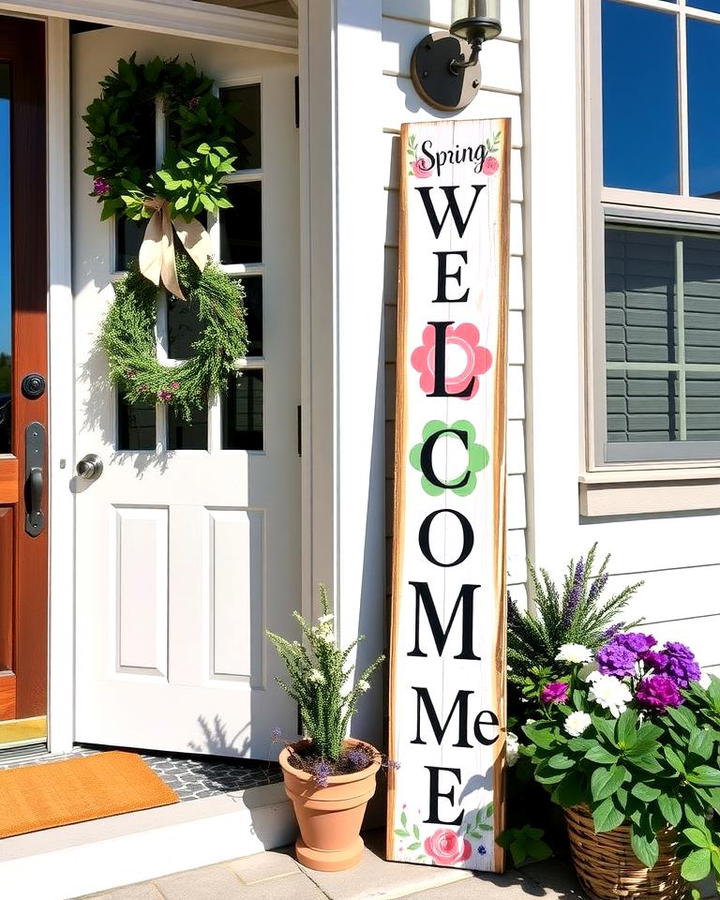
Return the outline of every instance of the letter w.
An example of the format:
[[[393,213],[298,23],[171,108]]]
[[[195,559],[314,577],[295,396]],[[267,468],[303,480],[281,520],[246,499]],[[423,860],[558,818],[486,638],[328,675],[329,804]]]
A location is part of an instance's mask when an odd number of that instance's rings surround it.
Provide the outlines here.
[[[446,628],[443,630],[428,584],[424,582],[409,582],[415,589],[416,594],[415,617],[415,647],[407,656],[423,657],[428,655],[420,650],[420,611],[422,603],[439,656],[442,656],[451,630],[460,606],[462,605],[462,638],[461,651],[454,659],[478,660],[482,658],[474,654],[473,645],[474,617],[474,593],[481,585],[466,584],[462,585]]]
[[[474,185],[475,193],[471,206],[466,218],[464,220],[457,201],[456,194],[459,186],[444,186],[439,189],[445,193],[447,205],[441,221],[438,217],[430,195],[433,187],[421,187],[415,188],[420,194],[430,223],[437,240],[439,238],[450,213],[455,223],[459,236],[463,237],[471,219],[481,192],[487,185]]]

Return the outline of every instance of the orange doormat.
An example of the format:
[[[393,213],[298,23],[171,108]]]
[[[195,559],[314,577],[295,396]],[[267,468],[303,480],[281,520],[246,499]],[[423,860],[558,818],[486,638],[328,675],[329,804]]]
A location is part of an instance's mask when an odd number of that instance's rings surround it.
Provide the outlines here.
[[[135,754],[113,751],[54,763],[32,765],[0,771],[0,838],[179,802],[178,795]]]

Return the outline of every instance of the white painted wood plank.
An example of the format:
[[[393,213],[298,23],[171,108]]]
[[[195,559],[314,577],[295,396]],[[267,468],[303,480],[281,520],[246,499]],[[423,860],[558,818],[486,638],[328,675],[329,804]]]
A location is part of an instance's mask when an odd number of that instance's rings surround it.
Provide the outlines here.
[[[517,43],[505,41],[494,40],[484,43],[481,55],[481,79],[482,87],[487,90],[495,90],[520,94],[522,89],[521,78],[520,47]],[[408,21],[386,18],[383,21],[382,65],[383,72],[410,77],[410,64],[412,55],[417,44],[435,28]]]
[[[508,592],[520,610],[527,610],[529,605],[528,593],[526,584],[524,583],[515,584],[509,583],[508,586]]]
[[[652,623],[709,615],[720,614],[720,565],[633,574],[612,575],[609,580],[608,589],[617,592],[627,585],[644,580],[644,584],[638,591],[632,601],[628,614],[630,618],[644,617],[647,622]],[[720,629],[715,636],[720,647]]]
[[[523,310],[525,305],[524,290],[524,278],[523,257],[511,257],[509,275],[509,306],[511,310]]]
[[[451,0],[384,0],[383,11],[386,16],[393,16],[412,21],[418,21],[430,23],[436,28],[445,29],[449,27],[451,19]],[[520,0],[503,0],[501,14],[502,33],[505,38],[519,40],[521,36],[520,11]]]
[[[468,120],[490,118],[511,118],[511,147],[521,148],[523,137],[520,98],[515,94],[508,94],[487,90],[481,90],[473,102],[463,110],[456,112],[444,112],[430,108],[420,100],[409,77],[387,75],[382,80],[382,96],[378,97],[378,101],[381,105],[383,117],[382,128],[396,131],[403,122],[424,122],[441,119]]]
[[[508,334],[508,359],[510,364],[522,364],[524,361],[524,331],[523,314],[519,311],[510,311],[508,318],[509,325]]]
[[[518,420],[508,421],[507,440],[507,469],[509,474],[524,474],[526,470],[524,422]]]
[[[389,246],[385,248],[385,256],[384,263],[385,267],[383,291],[383,301],[386,306],[396,307],[397,303],[398,277],[398,248]]]
[[[632,572],[641,572],[707,565],[720,564],[720,546],[717,539],[720,517],[715,513],[694,515],[654,517],[642,517],[623,519],[616,517],[606,521],[584,520],[578,536],[582,549],[597,541],[602,553],[612,553],[611,569],[613,573]],[[716,591],[718,585],[707,580],[704,590]]]
[[[693,652],[701,665],[718,665],[719,647],[718,636],[720,632],[720,614],[712,616],[693,619],[685,619],[653,625],[647,630],[661,642],[670,641],[676,641],[686,644]]]
[[[508,531],[507,536],[507,556],[508,582],[511,584],[522,584],[526,582],[527,578],[527,552],[525,531],[522,529],[513,529]]]
[[[524,374],[524,367],[519,364],[511,364],[508,368],[508,418],[511,420],[525,418],[525,397]]]
[[[508,529],[524,529],[526,524],[525,476],[521,475],[508,475],[507,482],[507,523]]]
[[[518,256],[523,254],[524,250],[523,216],[523,205],[520,203],[510,203],[510,253],[514,256]]]

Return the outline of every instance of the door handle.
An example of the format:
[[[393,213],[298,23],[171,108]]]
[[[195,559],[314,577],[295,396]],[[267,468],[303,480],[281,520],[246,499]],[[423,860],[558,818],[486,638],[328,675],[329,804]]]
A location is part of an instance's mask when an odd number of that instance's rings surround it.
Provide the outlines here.
[[[42,504],[44,488],[44,476],[46,433],[44,426],[38,422],[32,422],[25,428],[25,501],[26,505],[25,528],[26,533],[32,537],[37,537],[43,532],[45,525],[44,515],[42,511]]]

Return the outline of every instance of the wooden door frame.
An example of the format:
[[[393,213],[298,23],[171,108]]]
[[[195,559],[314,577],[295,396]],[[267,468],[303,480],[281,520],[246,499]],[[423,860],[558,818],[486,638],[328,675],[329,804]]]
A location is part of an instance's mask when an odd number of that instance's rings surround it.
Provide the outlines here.
[[[41,422],[47,429],[48,415],[47,393],[36,399],[26,399],[21,390],[22,377],[31,372],[39,373],[47,380],[47,272],[45,23],[3,16],[0,32],[0,60],[11,62],[13,75],[11,98],[11,225],[13,324],[12,331],[12,390],[13,452],[18,464],[18,494],[14,512],[14,570],[12,574],[12,653],[15,688],[14,719],[45,715],[47,711],[48,555],[47,463],[44,467],[43,509],[46,523],[43,533],[33,538],[25,532],[23,491],[25,459],[24,428],[19,423]]]

